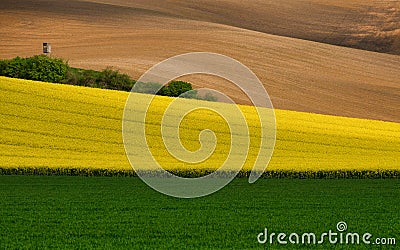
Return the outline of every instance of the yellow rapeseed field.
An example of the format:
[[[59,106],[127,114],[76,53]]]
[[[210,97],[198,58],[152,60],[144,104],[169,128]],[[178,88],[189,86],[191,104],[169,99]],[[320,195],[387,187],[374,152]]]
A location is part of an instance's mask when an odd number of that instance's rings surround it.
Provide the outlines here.
[[[0,113],[0,167],[7,168],[13,167],[86,168],[129,170],[131,167],[125,153],[122,136],[122,119],[125,102],[129,93],[115,91],[46,83],[0,77],[0,96],[1,100]],[[277,134],[276,148],[267,170],[400,170],[400,124],[387,122],[339,117],[281,110],[276,110]],[[151,152],[165,169],[216,169],[226,159],[230,146],[230,133],[228,124],[217,113],[203,109],[194,111],[186,115],[179,127],[182,143],[187,149],[193,151],[199,149],[199,133],[206,128],[214,131],[217,142],[214,153],[204,162],[188,164],[176,159],[167,151],[161,137],[161,121],[165,108],[175,99],[157,96],[149,109],[146,125],[147,137]],[[244,169],[250,170],[258,151],[260,131],[259,124],[253,107],[240,106],[247,120],[250,131],[250,149]],[[133,112],[143,112],[142,94],[133,94],[136,103]],[[196,100],[178,99],[179,105],[183,107],[191,102],[201,102]],[[216,105],[223,109],[231,109],[233,105],[217,103],[208,103],[212,106]],[[234,133],[245,133],[244,128],[234,127]],[[138,147],[133,153],[140,155],[145,149]]]

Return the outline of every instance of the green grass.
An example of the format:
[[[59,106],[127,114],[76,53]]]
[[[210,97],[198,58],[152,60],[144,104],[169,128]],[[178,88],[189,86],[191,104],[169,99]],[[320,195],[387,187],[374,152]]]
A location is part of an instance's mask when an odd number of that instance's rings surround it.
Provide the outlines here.
[[[177,199],[160,194],[145,185],[140,179],[133,177],[87,177],[65,176],[0,176],[0,248],[69,248],[135,248],[139,249],[170,248],[227,248],[232,249],[263,248],[271,246],[258,244],[256,237],[265,227],[274,232],[296,233],[313,232],[317,234],[330,230],[336,230],[337,221],[345,221],[348,225],[348,231],[364,233],[368,232],[378,237],[395,237],[399,242],[400,214],[398,208],[400,201],[400,180],[363,180],[267,179],[259,180],[254,184],[248,184],[246,179],[237,179],[219,192],[204,198],[192,199]],[[315,248],[326,249],[332,245],[322,245]],[[288,245],[280,248],[297,247],[299,245]],[[342,249],[346,245],[339,245],[335,248]],[[303,246],[309,248],[314,246]]]

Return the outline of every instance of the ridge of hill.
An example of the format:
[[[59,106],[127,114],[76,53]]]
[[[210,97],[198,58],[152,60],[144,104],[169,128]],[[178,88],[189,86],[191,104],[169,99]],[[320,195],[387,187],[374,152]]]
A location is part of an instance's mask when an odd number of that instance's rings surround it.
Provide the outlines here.
[[[272,1],[258,0],[241,1],[237,0],[221,0],[217,1],[209,0],[165,1],[149,0],[84,0],[88,2],[112,4],[116,6],[123,6],[155,11],[166,14],[183,18],[222,24],[275,35],[296,38],[349,47],[385,53],[400,54],[400,2],[391,0],[353,0],[349,1],[337,0],[276,0]]]

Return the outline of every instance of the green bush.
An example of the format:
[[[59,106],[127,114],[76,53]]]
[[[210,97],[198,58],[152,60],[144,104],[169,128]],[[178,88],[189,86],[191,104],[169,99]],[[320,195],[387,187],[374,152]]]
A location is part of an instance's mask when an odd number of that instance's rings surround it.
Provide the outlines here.
[[[130,78],[127,74],[121,74],[117,71],[112,70],[111,68],[107,68],[101,72],[99,79],[98,84],[100,88],[112,89],[117,90],[130,91],[133,86],[135,82],[132,80]]]
[[[31,57],[27,58],[23,58],[17,57],[13,59],[9,60],[2,60],[0,63],[0,74],[3,76],[32,80],[42,81],[47,82],[59,82],[65,79],[68,69],[68,64],[61,59],[56,58],[52,58],[42,55],[38,55]]]
[[[6,74],[4,73],[8,66],[8,61],[4,60],[0,60],[0,75],[4,75],[3,76]]]
[[[8,75],[7,76],[7,72],[9,67],[9,60],[0,60],[0,76],[5,76],[12,77]]]
[[[142,82],[138,82],[135,84],[135,88],[133,90],[134,92],[151,94],[155,94],[165,96],[175,97],[190,98],[196,98],[197,96],[197,91],[192,89],[192,85],[190,83],[182,81],[171,81],[170,83],[164,86],[163,87],[160,83],[152,82],[148,82],[146,83]]]
[[[75,68],[69,68],[65,78],[61,83],[82,86],[97,88],[111,89],[115,90],[130,91],[136,81],[130,79],[130,77],[126,74],[122,74],[117,71],[107,68],[102,71],[87,70]]]
[[[160,91],[159,94],[165,96],[177,97],[186,92],[192,90],[192,88],[191,84],[183,81],[171,81],[168,85],[164,86],[163,87]]]
[[[16,57],[16,58],[9,60],[2,60],[1,63],[1,75],[4,76],[10,77],[17,78],[27,79],[27,59],[19,58],[21,57]]]

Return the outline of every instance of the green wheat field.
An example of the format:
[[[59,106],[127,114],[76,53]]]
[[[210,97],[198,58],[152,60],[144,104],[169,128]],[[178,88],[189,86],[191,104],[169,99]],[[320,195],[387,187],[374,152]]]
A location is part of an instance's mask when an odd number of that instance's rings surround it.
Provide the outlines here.
[[[224,249],[276,248],[283,249],[293,248],[344,249],[348,248],[369,249],[372,245],[347,245],[343,244],[301,245],[258,244],[257,236],[265,227],[274,232],[296,233],[313,232],[317,234],[331,230],[336,230],[336,225],[340,220],[347,223],[349,232],[370,233],[375,237],[393,237],[399,239],[400,215],[398,211],[400,182],[396,180],[369,179],[365,180],[343,179],[322,180],[310,179],[262,179],[250,185],[245,178],[237,179],[220,191],[204,198],[192,199],[181,199],[169,197],[152,190],[138,178],[126,177],[26,176],[4,176],[0,177],[0,248],[67,249],[113,249],[117,248],[134,249]],[[393,249],[387,245],[383,249]]]

